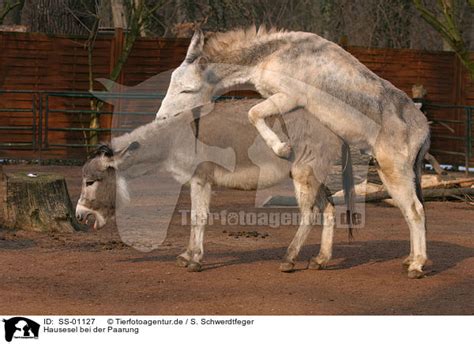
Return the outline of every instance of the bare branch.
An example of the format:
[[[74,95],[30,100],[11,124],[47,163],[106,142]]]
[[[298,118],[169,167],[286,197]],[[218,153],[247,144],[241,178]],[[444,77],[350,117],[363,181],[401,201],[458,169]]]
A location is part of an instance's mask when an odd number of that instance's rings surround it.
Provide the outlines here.
[[[9,13],[11,11],[17,7],[21,5],[21,1],[16,2],[18,3],[11,4],[10,1],[7,0],[4,4],[3,8],[0,12],[0,25],[4,23],[3,22],[5,18]]]
[[[447,1],[449,0],[438,0],[438,5],[443,16],[443,22],[431,11],[427,9],[422,0],[412,0],[415,6],[424,20],[430,24],[433,28],[441,34],[441,35],[451,47],[469,72],[472,80],[474,80],[474,62],[470,58],[470,54],[461,34],[460,30],[454,20],[454,4]]]

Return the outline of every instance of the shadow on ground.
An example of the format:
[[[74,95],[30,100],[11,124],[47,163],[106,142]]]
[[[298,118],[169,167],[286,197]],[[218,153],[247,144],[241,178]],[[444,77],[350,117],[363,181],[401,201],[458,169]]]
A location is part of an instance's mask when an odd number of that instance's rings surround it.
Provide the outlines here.
[[[402,260],[409,253],[409,242],[397,240],[385,241],[355,242],[350,244],[342,245],[336,245],[334,248],[333,260],[343,260],[336,264],[334,263],[330,264],[327,269],[334,270],[342,270],[369,263],[375,263],[398,259]],[[281,259],[286,251],[286,246],[276,248],[226,252],[217,252],[219,253],[208,252],[205,257],[209,260],[216,261],[222,260],[222,262],[212,263],[203,265],[203,271],[222,268],[228,266],[245,264],[262,261],[269,261]],[[433,263],[428,271],[428,275],[435,275],[451,268],[463,260],[474,257],[474,248],[465,247],[455,244],[439,241],[432,241],[428,242],[430,259]],[[166,262],[174,261],[177,256],[168,254],[160,254],[124,260],[128,262],[138,263],[147,261]],[[301,261],[309,260],[312,252],[318,252],[320,245],[308,245],[302,251],[298,260]]]

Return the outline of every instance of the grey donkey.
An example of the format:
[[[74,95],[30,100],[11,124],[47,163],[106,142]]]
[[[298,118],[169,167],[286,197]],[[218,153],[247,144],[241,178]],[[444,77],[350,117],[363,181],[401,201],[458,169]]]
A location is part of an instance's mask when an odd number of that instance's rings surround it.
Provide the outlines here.
[[[248,113],[248,117],[266,143],[278,156],[291,159],[291,145],[287,142],[282,142],[278,136],[265,122],[266,117],[280,113],[285,120],[286,114],[296,108],[304,108],[322,123],[349,144],[362,150],[373,156],[377,163],[379,174],[387,190],[407,221],[410,231],[410,255],[403,261],[410,278],[423,278],[423,267],[427,260],[425,214],[420,184],[422,159],[429,148],[429,128],[426,118],[405,93],[372,72],[349,53],[337,45],[314,34],[303,32],[290,32],[250,28],[221,33],[209,33],[205,35],[200,31],[195,32],[183,62],[172,74],[170,84],[157,115],[157,119],[165,121],[186,109],[209,103],[213,97],[230,89],[251,85],[266,99],[252,107]]]
[[[236,189],[253,190],[274,185],[291,176],[301,214],[299,227],[280,266],[280,271],[292,271],[298,254],[318,216],[323,218],[323,226],[320,253],[309,262],[309,268],[316,269],[324,268],[331,258],[335,223],[335,209],[328,196],[328,191],[324,183],[336,159],[342,154],[342,161],[345,168],[343,174],[346,196],[353,192],[352,168],[347,146],[335,135],[312,116],[302,109],[292,111],[287,115],[286,128],[279,125],[276,118],[267,120],[274,122],[278,134],[289,138],[293,145],[295,157],[291,163],[274,155],[259,136],[257,130],[246,120],[245,113],[261,100],[247,100],[218,102],[210,113],[195,121],[196,111],[186,112],[168,124],[155,121],[113,140],[112,147],[104,145],[83,165],[82,188],[76,211],[77,220],[84,221],[94,214],[96,228],[103,226],[114,214],[116,190],[118,200],[128,197],[125,177],[143,166],[153,164],[172,175],[178,182],[190,184],[191,202],[191,231],[188,249],[178,257],[178,265],[186,266],[189,271],[200,271],[204,252],[203,243],[205,224],[208,218],[212,186],[219,186]],[[219,160],[213,147],[231,147],[235,153],[235,166],[231,172],[214,162]]]

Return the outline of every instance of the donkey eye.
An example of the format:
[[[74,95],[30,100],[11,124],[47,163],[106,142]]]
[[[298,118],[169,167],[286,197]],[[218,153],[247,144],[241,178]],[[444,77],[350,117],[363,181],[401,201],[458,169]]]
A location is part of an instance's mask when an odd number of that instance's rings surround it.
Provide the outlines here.
[[[86,186],[90,186],[94,184],[96,182],[94,181],[86,181]]]
[[[196,91],[195,90],[187,89],[189,90],[184,90],[179,93],[189,93],[187,94],[192,93],[196,93]]]

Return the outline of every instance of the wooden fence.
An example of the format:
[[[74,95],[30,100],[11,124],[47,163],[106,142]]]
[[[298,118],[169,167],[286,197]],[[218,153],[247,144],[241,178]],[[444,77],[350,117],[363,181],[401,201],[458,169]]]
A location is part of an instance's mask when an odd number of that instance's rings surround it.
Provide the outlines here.
[[[77,144],[84,141],[83,132],[61,130],[69,128],[80,128],[86,124],[89,115],[85,111],[82,115],[76,111],[90,109],[88,97],[62,96],[55,91],[84,92],[89,91],[89,67],[85,37],[73,37],[49,36],[35,33],[1,33],[0,34],[0,157],[15,158],[71,158],[83,159],[86,151]],[[435,103],[466,105],[474,105],[474,86],[452,52],[432,52],[403,49],[372,49],[351,47],[347,49],[373,71],[410,95],[412,84],[423,84],[428,91],[428,100]],[[165,92],[169,73],[151,82],[156,75],[167,71],[179,65],[184,57],[189,40],[184,39],[140,38],[136,43],[117,83],[128,86],[143,85],[137,88],[143,92]],[[466,134],[465,111],[458,109],[439,109],[430,111],[429,116],[454,121],[450,124],[454,133],[440,125],[433,126],[433,148],[442,151],[463,152],[465,148],[464,138]],[[99,36],[96,41],[92,59],[92,71],[95,79],[108,77],[119,56],[124,41],[122,31],[112,34]],[[441,161],[449,163],[464,163],[461,155],[437,153]],[[159,99],[151,98],[140,101],[145,112],[159,107]],[[101,116],[101,126],[108,129],[112,126],[112,115],[106,114]],[[2,93],[1,90],[36,91],[25,93]],[[103,84],[94,80],[94,90],[103,90]],[[116,100],[115,107],[128,107]],[[140,121],[149,120],[153,117],[142,117]],[[446,138],[449,134],[459,139]],[[100,138],[107,138],[105,131]]]

